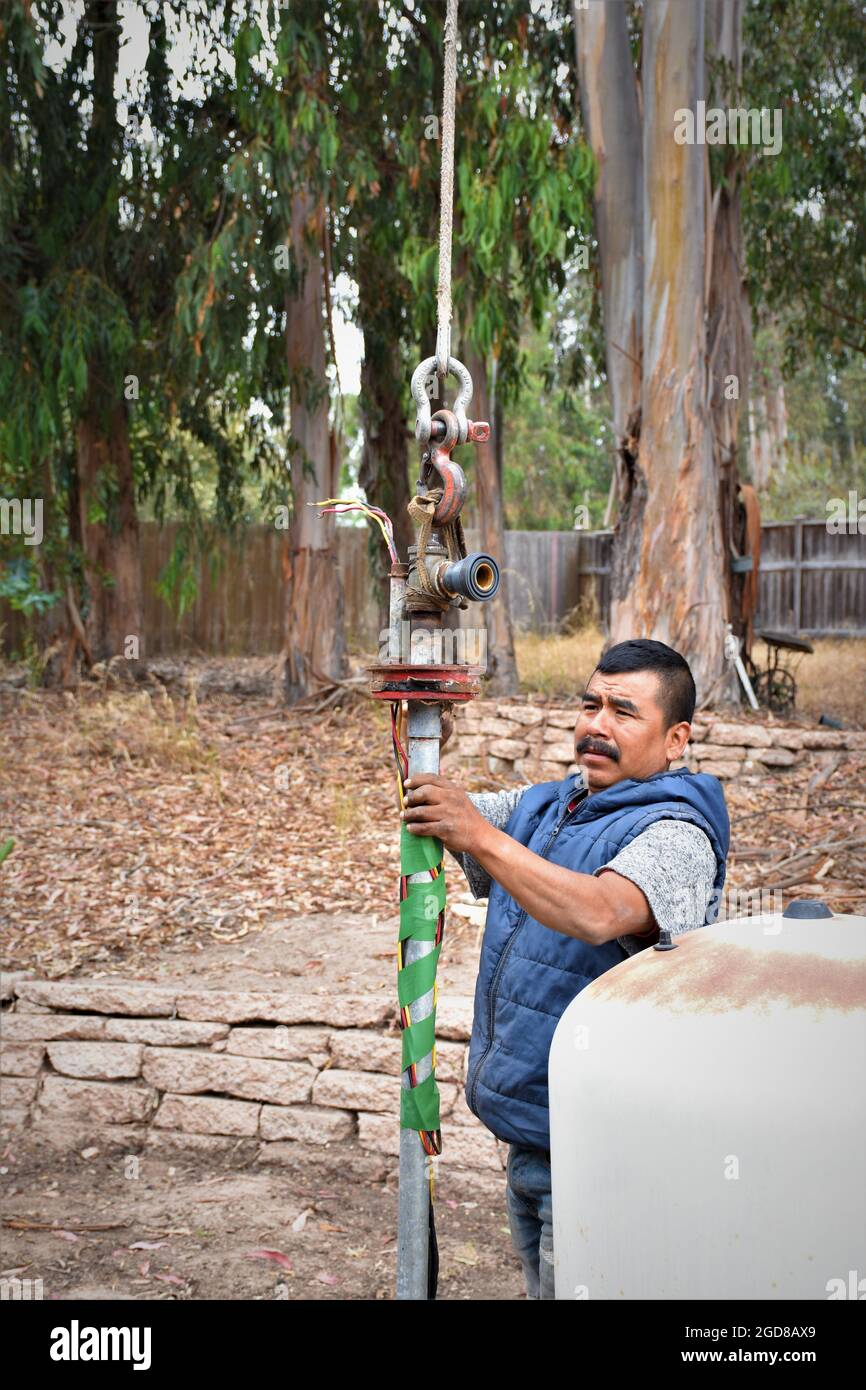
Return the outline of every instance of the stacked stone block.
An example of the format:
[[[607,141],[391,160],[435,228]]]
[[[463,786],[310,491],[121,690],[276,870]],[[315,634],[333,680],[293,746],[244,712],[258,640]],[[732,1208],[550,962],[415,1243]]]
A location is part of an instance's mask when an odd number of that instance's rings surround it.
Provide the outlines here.
[[[278,1162],[290,1155],[292,1144],[326,1146],[343,1143],[395,1157],[399,1151],[400,1034],[394,1006],[381,996],[187,989],[113,980],[41,981],[21,973],[3,976],[4,1011],[0,1028],[0,1111],[4,1131],[28,1131],[62,1148],[101,1138],[133,1146],[218,1150],[231,1148],[240,1140],[255,1141],[261,1162]],[[442,1164],[501,1174],[506,1152],[467,1108],[463,1094],[472,1010],[472,999],[450,997],[438,1008],[437,1069],[443,1125],[447,1133]]]
[[[483,771],[508,782],[559,780],[578,768],[574,760],[574,729],[580,706],[544,705],[513,700],[495,704],[480,700],[459,709],[453,738],[443,758],[443,772],[461,767]],[[744,775],[760,775],[787,771],[832,752],[866,754],[866,732],[830,730],[758,719],[735,721],[699,714],[694,721],[685,759],[673,766],[708,772],[724,780]]]

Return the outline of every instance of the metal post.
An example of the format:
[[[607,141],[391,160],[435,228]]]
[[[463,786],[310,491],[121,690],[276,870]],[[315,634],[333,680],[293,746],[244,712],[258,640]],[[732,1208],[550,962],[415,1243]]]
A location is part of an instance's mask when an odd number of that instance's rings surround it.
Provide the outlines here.
[[[390,569],[388,660],[397,662],[401,660],[401,642],[403,613],[408,565],[394,562]],[[408,660],[408,653],[404,659]]]
[[[428,1157],[416,1131],[400,1128],[397,1266],[397,1299],[428,1299],[429,1221],[429,1184]],[[441,706],[413,700],[409,702],[409,773],[438,772],[441,734]],[[441,628],[441,614],[424,613],[413,616],[411,631],[423,628],[429,631],[429,639],[408,659],[418,665],[428,661],[434,632]],[[433,993],[431,989],[411,1005],[412,1021],[416,1022],[430,1015],[433,1009]],[[404,962],[409,964],[434,950],[433,943],[406,940]],[[432,1058],[429,1054],[417,1062],[416,1073],[419,1082],[431,1074]],[[410,882],[428,880],[427,872],[411,876]],[[408,1087],[408,1074],[403,1073],[402,1086]]]
[[[802,622],[802,575],[803,553],[803,517],[798,515],[795,519],[795,558],[793,608],[793,618],[795,635],[800,633]]]

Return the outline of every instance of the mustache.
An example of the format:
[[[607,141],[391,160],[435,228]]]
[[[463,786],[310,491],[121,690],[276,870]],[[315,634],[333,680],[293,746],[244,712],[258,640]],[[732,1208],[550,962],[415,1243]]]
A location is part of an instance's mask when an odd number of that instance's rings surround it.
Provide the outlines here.
[[[583,753],[594,753],[608,757],[615,761],[619,761],[619,754],[617,749],[612,745],[605,744],[588,737],[583,737],[576,745],[576,754],[579,755]]]

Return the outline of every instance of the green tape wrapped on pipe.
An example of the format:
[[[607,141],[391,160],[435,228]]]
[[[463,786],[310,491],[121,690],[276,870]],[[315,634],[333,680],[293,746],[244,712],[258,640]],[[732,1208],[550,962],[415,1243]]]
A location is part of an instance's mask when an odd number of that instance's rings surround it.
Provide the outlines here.
[[[414,835],[401,823],[400,856],[401,877],[441,868],[437,877],[430,880],[407,884],[407,896],[400,904],[399,940],[404,943],[408,940],[434,942],[436,934],[437,920],[445,905],[445,885],[442,842],[433,837]],[[431,1074],[414,1087],[401,1087],[401,1128],[437,1132],[440,1127],[440,1097],[433,1070]],[[411,1016],[413,1003],[433,989],[441,946],[437,944],[429,953],[398,970],[398,998],[401,1009],[408,1007]],[[435,1006],[428,1016],[410,1024],[402,1030],[402,1067],[404,1071],[431,1053],[435,1039]]]

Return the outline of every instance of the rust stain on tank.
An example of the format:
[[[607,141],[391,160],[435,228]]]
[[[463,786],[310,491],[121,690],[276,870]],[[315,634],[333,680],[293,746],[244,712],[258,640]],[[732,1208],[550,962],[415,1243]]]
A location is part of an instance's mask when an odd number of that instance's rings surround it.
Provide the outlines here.
[[[866,1006],[866,961],[835,961],[816,954],[753,951],[741,943],[700,941],[682,940],[675,953],[645,951],[626,968],[607,972],[590,986],[592,997],[621,1002],[648,1002],[672,1012],[724,1012],[745,1008],[766,1010],[768,1003],[781,1001],[791,1007],[822,1009],[845,1012]]]

